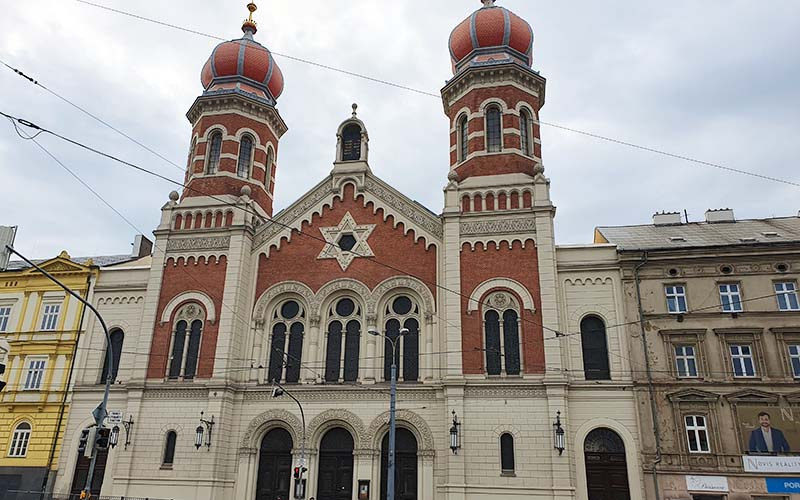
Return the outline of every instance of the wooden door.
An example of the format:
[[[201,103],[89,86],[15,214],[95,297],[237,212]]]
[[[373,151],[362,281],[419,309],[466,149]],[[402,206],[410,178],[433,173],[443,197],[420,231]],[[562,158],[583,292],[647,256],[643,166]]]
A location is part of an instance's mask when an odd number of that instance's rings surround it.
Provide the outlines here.
[[[79,495],[85,486],[91,459],[84,457],[82,454],[78,459],[73,477],[73,481],[71,489],[71,494],[75,495]],[[98,450],[95,470],[93,477],[91,491],[92,495],[99,495],[102,487],[108,454],[108,450],[102,451]]]

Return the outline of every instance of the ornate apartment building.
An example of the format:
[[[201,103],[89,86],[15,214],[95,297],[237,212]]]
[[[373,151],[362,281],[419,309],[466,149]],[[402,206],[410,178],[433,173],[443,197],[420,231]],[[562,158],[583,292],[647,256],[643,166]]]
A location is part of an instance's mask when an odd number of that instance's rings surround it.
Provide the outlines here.
[[[101,395],[102,354],[110,347],[118,360],[109,408],[121,415],[117,446],[104,455],[95,488],[104,495],[194,499],[278,500],[292,496],[292,468],[305,459],[306,499],[385,498],[390,342],[369,332],[396,339],[399,373],[396,489],[403,500],[527,498],[552,499],[644,499],[638,423],[626,334],[620,270],[614,245],[556,247],[553,229],[555,211],[543,163],[538,118],[545,101],[545,79],[533,68],[533,31],[525,20],[488,0],[453,30],[449,42],[453,75],[441,92],[450,135],[450,166],[442,166],[444,204],[438,216],[379,179],[381,167],[369,162],[369,134],[355,107],[335,133],[335,160],[330,174],[281,212],[272,214],[279,141],[288,129],[276,105],[284,87],[284,76],[267,48],[257,42],[253,15],[243,24],[243,37],[216,45],[201,72],[202,91],[187,113],[192,128],[185,191],[171,194],[162,211],[151,257],[102,270],[93,300],[118,334],[109,347],[98,325],[90,322],[77,359],[75,392],[55,489],[59,493],[79,490],[87,462],[76,455],[78,439]],[[281,383],[303,409],[287,396],[273,398],[273,381]],[[565,431],[563,447],[556,439],[558,429]]]
[[[680,213],[655,214],[653,225],[597,228],[595,242],[615,244],[619,250],[625,298],[625,319],[642,432],[642,460],[648,499],[742,500],[781,499],[800,489],[797,485],[800,462],[794,454],[800,450],[800,312],[797,289],[800,272],[800,217],[736,221],[731,210],[708,210],[705,222],[683,224]]]

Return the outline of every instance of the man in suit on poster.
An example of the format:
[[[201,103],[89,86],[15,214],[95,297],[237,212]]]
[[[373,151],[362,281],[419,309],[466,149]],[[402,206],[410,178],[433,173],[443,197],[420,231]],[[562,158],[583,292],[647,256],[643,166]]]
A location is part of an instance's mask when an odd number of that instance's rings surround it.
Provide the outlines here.
[[[749,452],[760,453],[785,453],[790,452],[790,448],[789,444],[781,430],[771,427],[769,413],[761,411],[758,415],[759,427],[751,431],[748,448]]]

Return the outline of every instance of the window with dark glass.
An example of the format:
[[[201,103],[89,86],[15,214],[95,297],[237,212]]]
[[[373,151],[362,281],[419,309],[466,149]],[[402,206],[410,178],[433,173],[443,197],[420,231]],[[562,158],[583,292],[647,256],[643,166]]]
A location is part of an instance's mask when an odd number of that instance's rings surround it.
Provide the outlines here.
[[[502,117],[500,109],[496,106],[491,106],[486,111],[486,126],[487,148],[487,152],[500,152],[502,149]]]
[[[166,434],[164,452],[162,464],[170,466],[173,465],[177,438],[177,433],[174,431],[170,431]]]
[[[237,169],[237,176],[248,179],[250,171],[250,167],[253,151],[253,140],[248,134],[241,137]]]
[[[361,309],[353,299],[345,297],[337,300],[331,307],[328,314],[325,379],[328,383],[341,381],[350,382],[358,381],[361,328]]]
[[[518,305],[513,297],[504,290],[490,294],[484,303],[485,308],[484,317],[484,336],[486,355],[486,370],[488,375],[498,375],[517,376],[521,374],[522,362],[521,355]]]
[[[513,473],[515,469],[514,444],[514,440],[512,435],[508,433],[503,433],[500,438],[501,456],[501,470],[505,473]]]
[[[531,121],[529,112],[523,109],[520,114],[521,149],[524,155],[529,156],[531,155],[531,142],[530,125]]]
[[[580,327],[585,380],[610,380],[610,370],[607,345],[606,328],[603,320],[595,316],[588,316],[581,321]]]
[[[193,173],[193,163],[192,161],[194,157],[196,148],[196,138],[193,138],[191,142],[189,151],[188,155],[187,164],[190,175]]]
[[[486,366],[488,375],[501,375],[501,362],[500,329],[499,314],[495,310],[490,310],[485,313],[485,320],[484,324],[485,332]]]
[[[208,155],[206,171],[207,174],[212,174],[217,172],[218,170],[220,160],[222,143],[222,133],[218,131],[213,133],[210,138],[210,145],[208,151]]]
[[[112,382],[116,380],[119,370],[120,363],[124,338],[124,334],[122,330],[118,329],[114,329],[110,333],[111,342],[110,346],[107,346],[107,351],[110,347],[112,353],[113,369],[111,372]],[[108,365],[108,353],[106,352],[104,356],[104,362],[100,380],[100,384],[105,382],[109,374]]]
[[[202,323],[200,320],[196,320],[191,323],[191,327],[186,355],[186,361],[184,371],[184,378],[193,378],[196,374],[197,364],[199,355],[201,335]]]
[[[168,376],[171,378],[177,378],[181,375],[183,359],[184,345],[186,339],[187,323],[185,320],[181,320],[176,325],[172,347],[171,360]]]
[[[469,141],[468,120],[467,116],[464,116],[459,120],[458,129],[460,145],[459,143],[460,149],[459,161],[463,161],[467,159],[469,148]]]
[[[272,328],[271,347],[269,356],[268,375],[268,381],[283,381],[291,383],[299,382],[305,326],[306,312],[297,300],[289,300],[276,307],[272,317]]]
[[[397,366],[397,380],[406,381],[419,381],[419,317],[420,313],[418,305],[409,297],[405,295],[401,295],[394,298],[387,303],[384,313],[385,317],[385,331],[387,336],[396,340],[396,350],[394,354],[394,360]],[[391,379],[392,344],[387,338],[384,342],[384,377],[387,381]],[[401,325],[409,331],[405,335],[400,336]]]
[[[167,377],[171,379],[183,378],[190,379],[196,376],[198,366],[202,335],[204,312],[198,304],[187,304],[179,309],[175,315],[175,325],[172,340]]]
[[[360,126],[353,123],[345,127],[342,133],[342,161],[356,161],[361,159],[361,137],[362,131]]]

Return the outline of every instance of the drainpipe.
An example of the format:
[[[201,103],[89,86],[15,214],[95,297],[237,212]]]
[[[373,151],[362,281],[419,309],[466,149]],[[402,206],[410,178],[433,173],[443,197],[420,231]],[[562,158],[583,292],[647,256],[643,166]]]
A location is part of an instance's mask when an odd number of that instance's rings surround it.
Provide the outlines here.
[[[644,314],[641,294],[639,270],[648,263],[648,255],[646,251],[642,254],[642,260],[634,269],[639,317],[640,328],[648,386],[648,390],[650,401],[653,429],[656,445],[656,457],[653,463],[652,470],[655,493],[655,500],[660,500],[660,496],[657,467],[662,462],[662,453],[660,435],[660,430],[657,415],[657,405],[650,363],[650,359],[647,342]]]
[[[65,408],[74,369],[79,340],[85,317],[86,306],[82,304],[79,323],[73,348],[71,361],[65,387],[60,405],[58,420],[49,454],[47,465],[47,473],[45,474],[41,488],[41,498],[44,499],[49,482],[50,472],[63,422]],[[91,273],[87,278],[87,299],[91,289]]]

